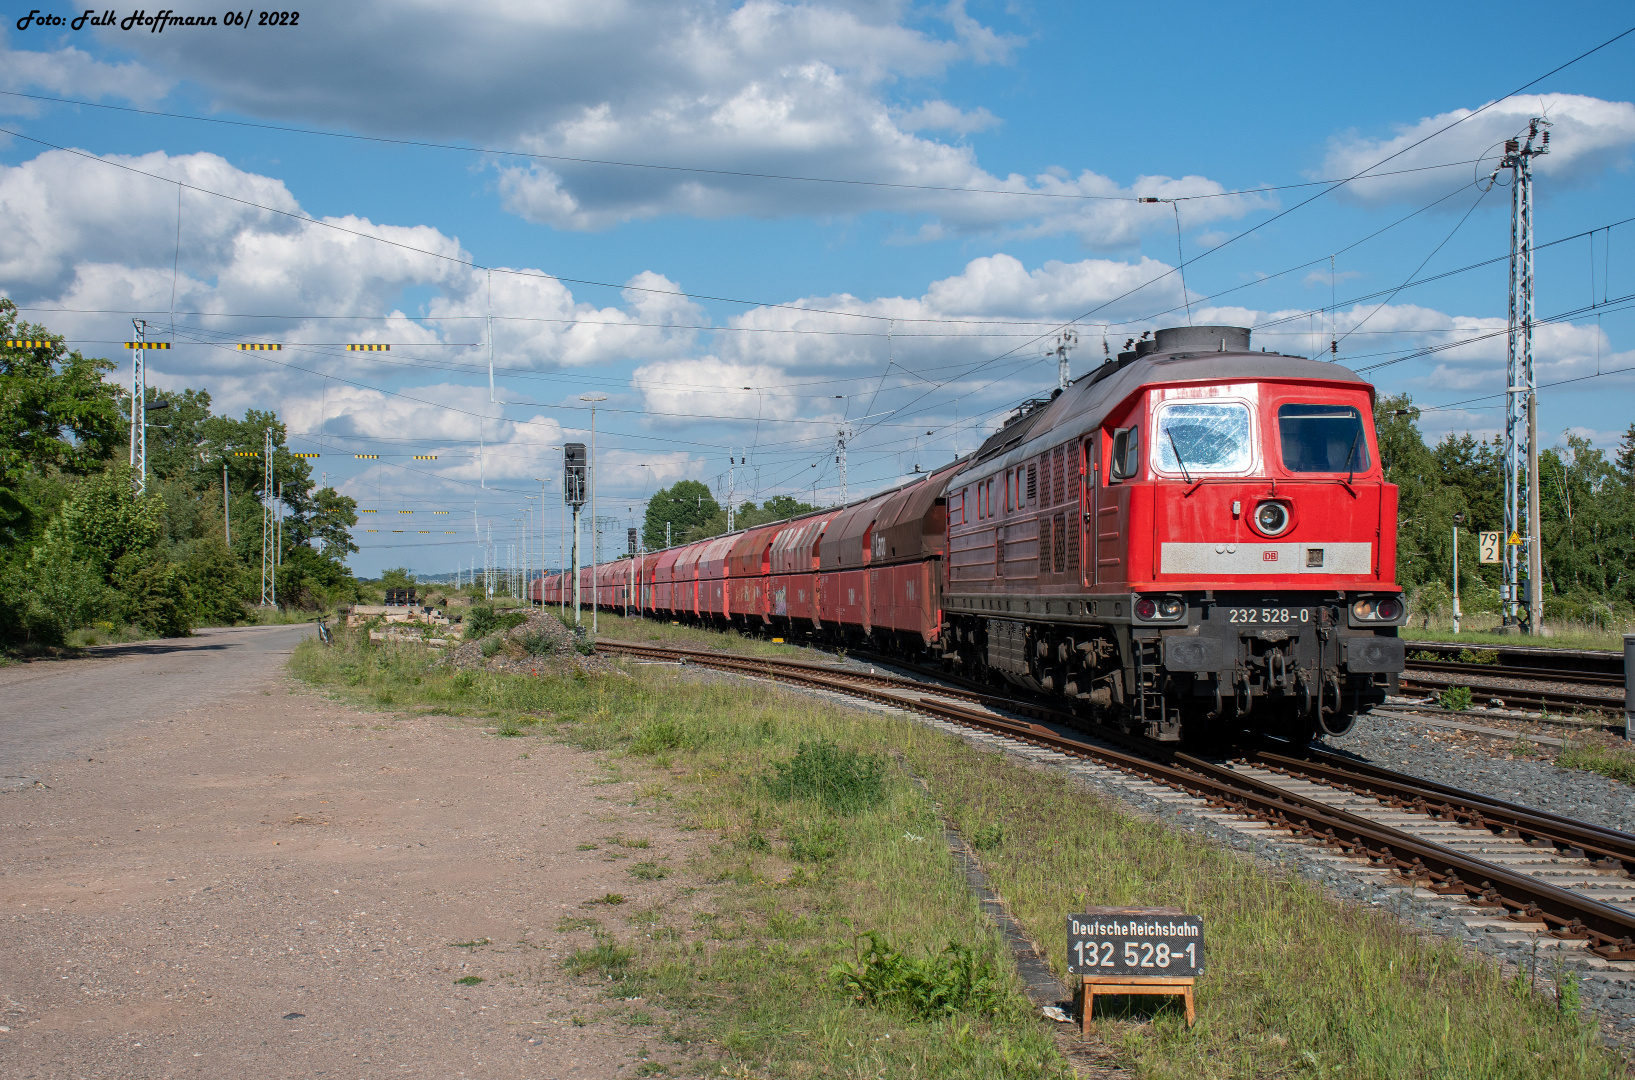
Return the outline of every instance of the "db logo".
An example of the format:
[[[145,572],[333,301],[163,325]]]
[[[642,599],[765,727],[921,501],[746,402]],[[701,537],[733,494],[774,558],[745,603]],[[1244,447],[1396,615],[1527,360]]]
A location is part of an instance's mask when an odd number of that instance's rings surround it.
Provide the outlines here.
[[[1263,550],[1262,557],[1264,562],[1273,562],[1278,561],[1279,553],[1275,550]]]

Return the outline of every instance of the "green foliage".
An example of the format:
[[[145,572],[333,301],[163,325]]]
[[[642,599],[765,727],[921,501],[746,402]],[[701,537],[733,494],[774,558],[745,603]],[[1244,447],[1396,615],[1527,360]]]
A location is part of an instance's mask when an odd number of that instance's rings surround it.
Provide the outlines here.
[[[1438,695],[1437,700],[1441,707],[1449,711],[1463,711],[1470,708],[1473,700],[1473,694],[1471,688],[1464,686],[1450,686]]]
[[[503,638],[499,637],[494,637],[482,643],[479,649],[481,655],[485,658],[491,658],[498,654],[504,646],[505,642]]]
[[[412,573],[406,568],[399,568],[384,569],[378,582],[381,587],[403,589],[415,586],[416,582]]]
[[[0,487],[13,487],[26,473],[60,469],[76,474],[93,470],[121,443],[124,429],[119,418],[118,388],[102,379],[115,366],[105,359],[91,359],[65,348],[60,338],[39,325],[18,321],[15,302],[0,296],[0,340],[47,340],[45,348],[23,349],[0,346]]]
[[[44,545],[53,555],[73,557],[92,565],[107,569],[131,556],[147,555],[156,547],[164,530],[160,515],[162,504],[156,499],[136,496],[129,468],[116,465],[78,485],[67,502],[46,530]]]
[[[1625,783],[1635,784],[1635,750],[1599,744],[1572,742],[1562,750],[1556,761],[1557,766],[1594,772]]]
[[[531,656],[543,656],[555,654],[557,648],[557,644],[554,639],[542,631],[535,631],[520,635],[515,639],[525,653]]]
[[[886,760],[879,755],[863,754],[854,748],[844,748],[825,739],[800,744],[796,754],[790,761],[774,763],[773,775],[764,779],[767,790],[776,798],[787,800],[797,798],[813,800],[839,815],[853,814],[883,802],[888,793]]]
[[[785,833],[789,848],[790,857],[800,862],[825,863],[841,854],[845,846],[845,836],[831,821],[808,826],[791,826]]]
[[[1006,998],[1005,983],[993,958],[953,940],[938,955],[916,958],[905,955],[872,930],[857,938],[854,959],[836,963],[830,977],[858,1004],[905,1011],[918,1018],[935,1019],[958,1013],[992,1014],[1002,1008]]]
[[[193,626],[194,604],[186,571],[183,567],[163,561],[148,561],[132,555],[123,560],[113,575],[120,606],[119,613],[122,619],[161,637],[183,637],[189,634]]]
[[[713,518],[721,509],[705,484],[691,480],[682,480],[667,488],[661,488],[650,498],[644,518],[642,541],[647,550],[658,550],[665,546],[667,521],[669,523],[672,542],[679,545],[692,530]]]
[[[319,610],[332,603],[355,600],[359,592],[356,581],[341,563],[309,546],[298,545],[287,548],[277,572],[277,595],[281,607],[305,610]]]
[[[1463,514],[1457,571],[1463,612],[1469,616],[1498,610],[1500,566],[1480,563],[1475,533],[1503,529],[1502,441],[1482,443],[1468,434],[1448,435],[1433,448],[1427,447],[1415,425],[1419,415],[1407,394],[1378,400],[1375,417],[1386,480],[1398,486],[1398,580],[1415,593],[1414,614],[1428,617],[1451,611],[1454,514]],[[1542,449],[1539,463],[1544,575],[1543,590],[1546,622],[1575,622],[1611,630],[1635,622],[1635,424],[1631,424],[1612,460],[1577,435],[1567,434],[1565,446]]]
[[[579,975],[593,974],[610,980],[620,978],[627,974],[634,958],[634,950],[618,945],[612,934],[604,930],[595,930],[594,935],[595,945],[587,949],[577,949],[566,958],[564,965],[569,972]],[[618,894],[608,894],[605,902],[623,903],[622,895],[615,901],[609,899]]]
[[[106,614],[115,598],[104,583],[100,569],[70,556],[51,558],[37,548],[33,557],[6,565],[0,577],[0,631],[10,643],[32,646],[62,646],[70,632]]]
[[[464,618],[464,637],[468,640],[475,640],[495,633],[509,630],[525,623],[528,617],[525,612],[498,612],[494,607],[487,605],[472,606]]]

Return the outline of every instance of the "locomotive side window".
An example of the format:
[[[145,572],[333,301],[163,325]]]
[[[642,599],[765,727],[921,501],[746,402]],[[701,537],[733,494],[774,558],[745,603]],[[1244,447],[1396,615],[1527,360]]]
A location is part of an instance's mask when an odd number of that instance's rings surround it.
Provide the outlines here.
[[[1027,477],[1026,497],[1028,505],[1037,505],[1037,465],[1030,463],[1027,467],[1026,477]]]
[[[1172,473],[1241,473],[1248,470],[1252,461],[1249,408],[1238,402],[1166,403],[1158,414],[1152,451],[1154,467]]]
[[[1367,470],[1371,466],[1361,415],[1355,407],[1338,405],[1304,404],[1284,404],[1277,409],[1282,458],[1286,469],[1298,473],[1335,473]]]
[[[1139,470],[1140,454],[1140,436],[1138,427],[1117,430],[1114,436],[1113,449],[1109,466],[1109,479],[1114,480],[1128,479],[1136,475]]]

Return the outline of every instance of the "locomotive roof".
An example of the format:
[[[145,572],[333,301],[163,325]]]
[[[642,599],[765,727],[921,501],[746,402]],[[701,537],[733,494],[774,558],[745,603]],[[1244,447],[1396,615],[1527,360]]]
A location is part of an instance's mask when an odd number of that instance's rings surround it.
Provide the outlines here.
[[[1080,436],[1101,426],[1108,415],[1139,390],[1154,385],[1257,381],[1283,381],[1355,384],[1373,394],[1373,386],[1354,372],[1336,363],[1280,354],[1242,350],[1223,351],[1192,349],[1124,355],[1079,379],[1045,403],[1039,403],[990,437],[973,457],[969,465],[950,481],[950,486],[986,476],[1046,448]]]

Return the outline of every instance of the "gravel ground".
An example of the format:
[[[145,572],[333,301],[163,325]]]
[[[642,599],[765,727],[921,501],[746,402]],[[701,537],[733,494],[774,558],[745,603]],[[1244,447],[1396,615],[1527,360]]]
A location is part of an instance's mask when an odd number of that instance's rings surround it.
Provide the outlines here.
[[[1502,741],[1416,723],[1411,716],[1365,716],[1344,738],[1325,737],[1324,744],[1335,751],[1355,755],[1374,764],[1469,789],[1474,792],[1548,810],[1635,834],[1635,787],[1583,770],[1559,768],[1549,762],[1512,754]]]

